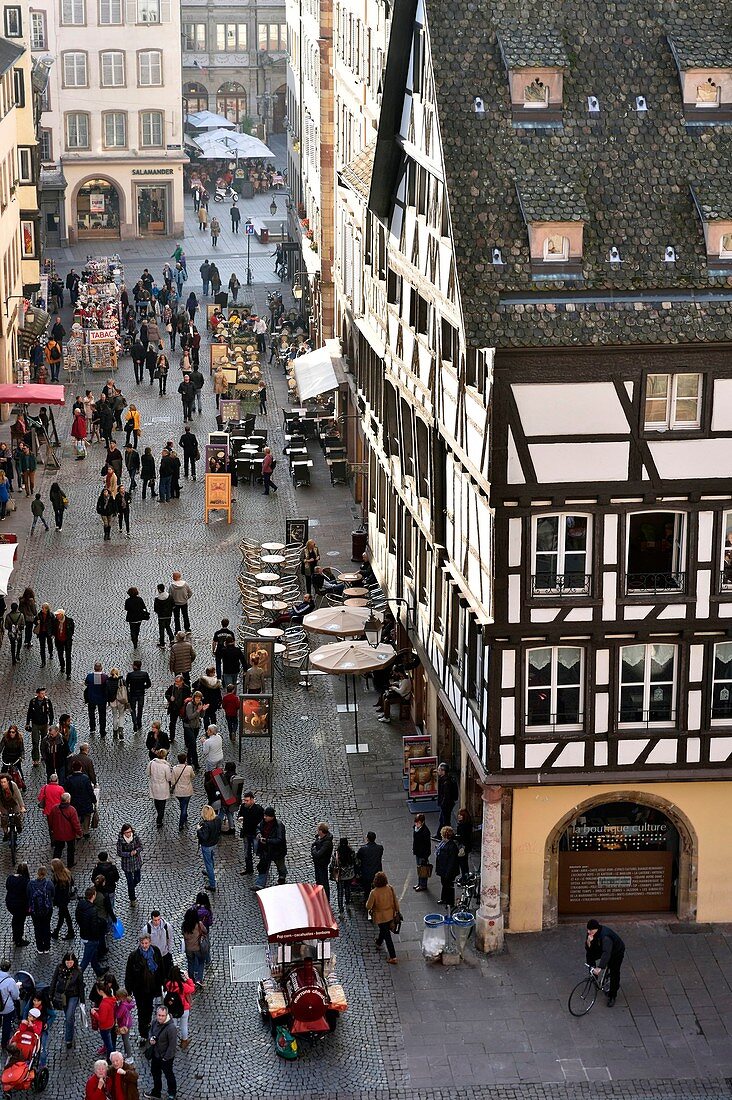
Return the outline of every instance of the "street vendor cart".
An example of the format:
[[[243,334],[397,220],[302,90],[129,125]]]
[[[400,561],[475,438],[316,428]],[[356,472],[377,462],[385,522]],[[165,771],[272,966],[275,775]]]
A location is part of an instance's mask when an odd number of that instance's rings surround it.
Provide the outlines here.
[[[278,1026],[286,1026],[293,1036],[317,1038],[335,1030],[339,1015],[347,1009],[345,992],[335,972],[335,955],[332,951],[332,943],[339,935],[338,926],[322,886],[299,883],[279,885],[261,890],[258,895],[268,942],[265,953],[271,976],[260,981],[258,988],[258,1007],[263,1020],[275,1034]]]

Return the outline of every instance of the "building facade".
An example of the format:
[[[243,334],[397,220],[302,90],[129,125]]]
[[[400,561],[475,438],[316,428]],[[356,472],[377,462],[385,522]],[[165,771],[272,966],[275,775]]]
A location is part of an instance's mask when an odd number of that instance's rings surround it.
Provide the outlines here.
[[[732,267],[730,39],[719,33],[712,3],[649,13],[639,2],[617,12],[598,3],[532,8],[530,20],[506,0],[487,4],[478,23],[468,2],[447,6],[412,0],[394,10],[368,202],[365,278],[384,299],[365,294],[366,321],[353,344],[356,395],[367,452],[369,537],[377,570],[390,594],[408,605],[403,617],[422,661],[414,704],[441,757],[460,766],[463,801],[482,813],[482,890],[478,935],[484,948],[500,946],[503,933],[549,927],[563,916],[616,912],[673,913],[686,920],[729,921],[732,901],[723,866],[729,831],[724,812],[732,769],[732,644],[729,640],[732,497],[727,471],[732,435]]]
[[[59,210],[45,210],[49,228],[57,217],[59,241],[108,241],[149,236],[178,237],[183,230],[183,165],[186,161],[183,145],[180,31],[180,7],[167,0],[62,0],[58,3],[36,3],[31,11],[33,49],[40,56],[50,55],[54,59],[44,99],[40,127],[41,160],[59,198]]]
[[[208,110],[225,116],[239,128],[249,130],[256,124],[265,142],[270,133],[284,133],[286,117],[286,73],[287,33],[285,7],[283,0],[255,0],[251,2],[217,4],[188,0],[181,6],[184,109],[186,113]]]
[[[37,190],[38,162],[34,124],[31,54],[27,47],[29,28],[27,3],[4,5],[2,34],[0,42],[0,382],[12,382],[19,348],[18,343],[25,316],[25,306],[39,286],[39,254],[40,244]]]

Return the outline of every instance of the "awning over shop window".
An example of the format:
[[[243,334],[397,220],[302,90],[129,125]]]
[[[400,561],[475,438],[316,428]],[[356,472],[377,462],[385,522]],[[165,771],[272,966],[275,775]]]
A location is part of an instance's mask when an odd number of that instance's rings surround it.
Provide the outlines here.
[[[333,365],[331,351],[326,345],[295,360],[294,368],[299,398],[303,402],[338,388],[338,382]]]

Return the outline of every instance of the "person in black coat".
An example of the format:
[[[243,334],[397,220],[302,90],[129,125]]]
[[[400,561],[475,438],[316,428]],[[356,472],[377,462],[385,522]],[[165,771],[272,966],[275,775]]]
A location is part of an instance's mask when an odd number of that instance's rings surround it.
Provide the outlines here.
[[[264,808],[256,802],[253,791],[243,793],[241,804],[237,815],[241,823],[240,835],[244,842],[245,856],[245,874],[253,874],[253,849],[258,826],[263,817]]]
[[[141,463],[142,499],[146,500],[146,491],[149,485],[152,498],[156,497],[155,485],[156,475],[156,469],[155,460],[150,447],[146,447],[142,456]]]
[[[316,837],[311,846],[311,855],[314,867],[315,882],[323,887],[328,900],[330,900],[329,868],[333,853],[334,842],[329,827],[325,822],[321,822],[317,828]]]
[[[197,437],[192,432],[189,426],[185,426],[184,432],[179,441],[179,444],[183,452],[184,460],[184,477],[188,478],[190,469],[192,480],[196,481],[196,462],[200,456]]]
[[[27,890],[30,879],[28,864],[20,863],[13,874],[9,875],[6,880],[6,907],[11,916],[11,922],[13,942],[15,947],[23,947],[28,945],[29,941],[24,938],[25,921],[28,914]]]
[[[439,840],[441,835],[441,831],[444,826],[451,826],[453,810],[458,798],[458,787],[450,772],[449,766],[443,762],[438,766],[438,778],[437,801],[440,808],[440,815],[437,833],[435,834],[434,839]]]
[[[625,944],[621,937],[613,930],[607,926],[601,925],[595,918],[588,920],[585,944],[586,960],[588,965],[594,965],[594,971],[598,978],[603,969],[608,968],[609,986],[607,993],[607,1003],[609,1008],[614,1005],[620,984],[620,973],[625,951]]]
[[[71,773],[64,783],[64,788],[71,796],[71,804],[76,811],[85,837],[90,836],[90,827],[91,817],[96,807],[96,799],[91,781],[82,769],[81,763],[76,759],[71,768]]]
[[[457,817],[456,836],[459,852],[459,864],[461,876],[469,874],[469,856],[472,850],[473,844],[473,819],[467,809],[461,808],[458,813]]]
[[[171,742],[168,733],[162,729],[160,722],[156,722],[151,723],[151,728],[146,737],[146,747],[148,751],[150,759],[156,758],[159,750],[163,749],[167,752],[169,751]]]
[[[163,973],[162,957],[160,950],[152,944],[149,934],[142,934],[139,939],[139,946],[129,955],[126,966],[124,985],[128,992],[133,995],[137,1005],[138,1023],[142,1046],[147,1039],[152,1016],[154,1000],[162,993]]]
[[[376,843],[376,833],[368,832],[365,844],[360,847],[356,854],[357,873],[361,879],[365,900],[371,890],[375,874],[384,869],[382,867],[384,846]]]
[[[181,396],[184,421],[191,421],[193,414],[193,409],[195,398],[195,388],[190,378],[190,374],[185,374],[183,380],[178,387],[178,391]]]
[[[150,381],[150,386],[153,386],[155,374],[157,366],[158,352],[157,348],[151,343],[148,346],[145,356],[145,367],[148,372]]]
[[[417,868],[429,865],[432,847],[432,839],[425,818],[425,814],[415,814],[413,834],[413,853],[415,857]],[[412,888],[418,892],[427,890],[428,877],[419,877],[418,869],[418,883]]]
[[[127,539],[131,539],[130,528],[130,507],[131,499],[129,493],[120,485],[115,501],[116,511],[118,518],[120,534],[122,532],[123,522],[125,526]]]
[[[115,499],[105,487],[97,500],[96,511],[103,521],[104,541],[111,541],[111,521],[117,510]]]
[[[146,691],[151,688],[152,684],[148,673],[142,669],[142,662],[134,659],[132,671],[127,674],[125,681],[133,723],[133,732],[139,732],[142,728],[142,721]]]
[[[144,345],[138,337],[132,346],[131,353],[135,377],[135,381],[138,385],[141,384],[144,376],[144,366],[146,350]]]
[[[134,649],[138,646],[141,623],[149,618],[149,614],[144,601],[136,587],[130,587],[128,590],[128,595],[124,605],[124,609],[126,613],[126,620],[129,625],[131,639]]]
[[[442,887],[440,903],[451,907],[455,906],[455,896],[454,883],[459,871],[458,847],[453,829],[449,826],[444,826],[441,831],[442,842],[437,847],[435,858],[435,871],[441,881]]]

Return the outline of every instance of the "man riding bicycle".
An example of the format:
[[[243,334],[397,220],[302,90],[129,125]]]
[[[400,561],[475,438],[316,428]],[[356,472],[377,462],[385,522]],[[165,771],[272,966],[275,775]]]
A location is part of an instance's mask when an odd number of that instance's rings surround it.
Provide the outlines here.
[[[587,966],[593,966],[593,972],[597,978],[607,967],[609,980],[609,987],[607,991],[607,1007],[612,1007],[615,1003],[620,983],[620,972],[624,956],[625,948],[624,942],[616,932],[593,918],[587,921],[587,932],[585,945]]]
[[[7,840],[9,835],[9,814],[13,813],[17,815],[16,822],[17,832],[22,828],[22,816],[25,812],[25,807],[21,792],[11,776],[6,773],[0,773],[0,825],[4,834],[3,839]]]

